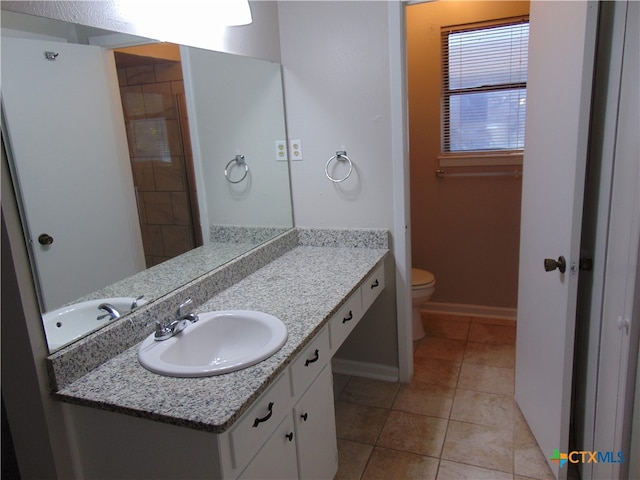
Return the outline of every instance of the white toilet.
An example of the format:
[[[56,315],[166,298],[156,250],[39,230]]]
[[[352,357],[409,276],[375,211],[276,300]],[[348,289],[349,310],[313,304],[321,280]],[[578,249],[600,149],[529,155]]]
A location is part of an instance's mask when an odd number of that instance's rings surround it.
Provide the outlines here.
[[[414,342],[424,337],[425,333],[420,314],[420,306],[429,300],[435,289],[436,280],[434,275],[428,271],[415,268],[412,268],[412,293],[413,337]]]

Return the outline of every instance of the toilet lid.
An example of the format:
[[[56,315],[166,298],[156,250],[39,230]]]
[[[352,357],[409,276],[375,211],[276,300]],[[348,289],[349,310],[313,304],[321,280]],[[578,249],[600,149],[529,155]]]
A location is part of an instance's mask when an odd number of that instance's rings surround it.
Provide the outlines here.
[[[428,271],[415,268],[412,268],[412,287],[426,285],[433,283],[435,281],[435,277],[432,273]]]

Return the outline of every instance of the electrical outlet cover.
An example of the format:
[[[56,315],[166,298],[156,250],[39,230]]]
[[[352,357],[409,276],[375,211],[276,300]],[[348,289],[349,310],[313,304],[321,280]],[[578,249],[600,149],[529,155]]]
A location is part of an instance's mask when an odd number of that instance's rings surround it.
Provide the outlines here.
[[[289,151],[291,160],[296,161],[304,160],[303,159],[301,140],[299,139],[289,139]]]
[[[276,161],[288,161],[287,142],[284,140],[276,140],[275,143],[275,157]]]

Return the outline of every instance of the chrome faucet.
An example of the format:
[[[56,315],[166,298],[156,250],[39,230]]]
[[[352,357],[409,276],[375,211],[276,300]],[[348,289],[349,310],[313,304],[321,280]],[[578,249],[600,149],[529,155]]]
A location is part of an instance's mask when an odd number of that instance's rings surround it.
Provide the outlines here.
[[[176,312],[176,319],[166,323],[156,322],[156,328],[154,337],[156,341],[162,341],[172,337],[183,331],[189,325],[198,321],[198,316],[192,313],[185,314],[181,313],[183,308],[192,303],[191,297],[186,300],[186,301],[180,304]]]
[[[98,316],[96,320],[101,320],[109,316],[111,321],[118,318],[122,315],[114,306],[108,303],[103,303],[98,306],[99,311],[105,311],[106,313]]]

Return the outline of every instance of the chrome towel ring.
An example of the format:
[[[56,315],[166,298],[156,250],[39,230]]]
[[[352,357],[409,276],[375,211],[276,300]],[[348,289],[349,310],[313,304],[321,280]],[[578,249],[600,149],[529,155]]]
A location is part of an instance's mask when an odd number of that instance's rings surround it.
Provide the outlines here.
[[[351,175],[353,168],[352,162],[347,155],[347,151],[337,151],[335,155],[331,156],[327,162],[325,168],[325,174],[329,180],[335,183],[339,183],[345,181]],[[329,173],[329,166],[333,160],[340,161],[344,161],[348,162],[349,169],[347,173],[343,178],[339,179],[333,178]]]
[[[236,184],[242,182],[246,177],[249,171],[249,168],[245,160],[244,155],[236,155],[233,159],[228,162],[225,168],[224,173],[226,179],[229,183]],[[229,167],[234,161],[239,165],[243,165],[245,170],[242,177],[238,180],[231,180],[229,174]]]

